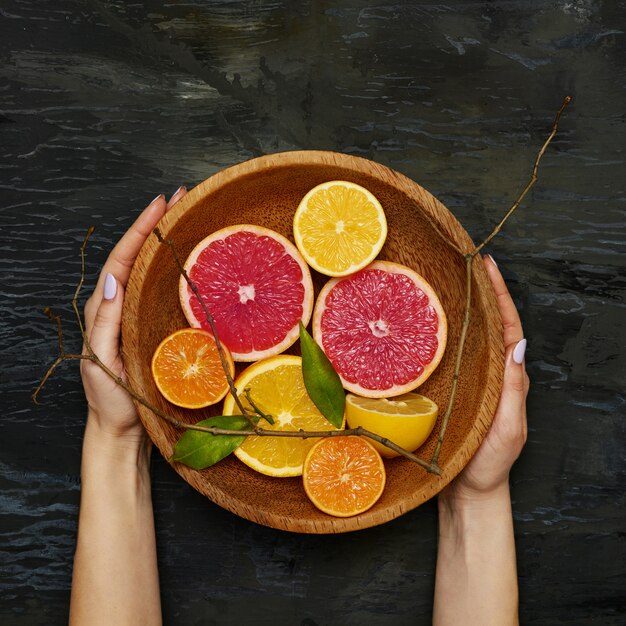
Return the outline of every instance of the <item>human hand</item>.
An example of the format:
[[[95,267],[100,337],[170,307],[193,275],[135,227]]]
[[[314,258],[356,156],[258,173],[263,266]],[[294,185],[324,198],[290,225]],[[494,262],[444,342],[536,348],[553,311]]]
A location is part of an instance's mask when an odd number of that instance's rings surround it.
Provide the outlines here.
[[[526,399],[529,387],[529,379],[525,371],[524,356],[526,345],[519,316],[501,274],[492,258],[488,256],[484,260],[484,264],[495,291],[502,320],[505,350],[505,364],[503,386],[500,398],[492,424],[477,452],[458,477],[441,492],[440,499],[447,503],[472,502],[484,500],[505,490],[508,495],[508,480],[510,469],[522,450],[527,438]]]
[[[162,194],[152,201],[116,245],[104,265],[95,289],[85,306],[85,331],[92,349],[97,356],[113,373],[125,380],[124,364],[120,350],[120,334],[124,291],[134,262],[143,244],[165,212],[186,194],[186,187],[180,187],[167,202]],[[89,408],[88,425],[96,426],[99,434],[134,443],[142,443],[145,438],[145,433],[129,394],[112,380],[99,366],[88,360],[81,360],[81,376]]]

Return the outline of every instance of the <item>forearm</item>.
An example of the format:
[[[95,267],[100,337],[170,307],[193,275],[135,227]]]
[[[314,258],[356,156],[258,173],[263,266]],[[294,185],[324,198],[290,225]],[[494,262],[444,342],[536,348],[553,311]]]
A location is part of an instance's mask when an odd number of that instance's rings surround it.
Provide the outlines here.
[[[77,545],[74,566],[69,624],[76,626],[106,624],[161,624],[161,615],[153,513],[149,469],[149,445],[145,438],[120,441],[111,435],[101,431],[94,420],[88,420],[83,447],[81,499]]]
[[[468,626],[506,626],[518,624],[518,592],[514,536],[510,498],[508,485],[504,484],[496,493],[477,501],[465,502],[441,496],[439,502],[439,538],[433,623],[437,626],[464,624]]]

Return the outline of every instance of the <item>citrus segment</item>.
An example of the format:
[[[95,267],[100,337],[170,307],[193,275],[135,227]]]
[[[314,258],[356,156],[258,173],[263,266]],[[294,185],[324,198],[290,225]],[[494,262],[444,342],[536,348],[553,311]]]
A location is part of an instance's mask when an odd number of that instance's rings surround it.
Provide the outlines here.
[[[204,330],[190,328],[177,331],[165,338],[156,349],[151,362],[151,372],[158,389],[167,400],[178,406],[194,409],[201,408],[214,404],[224,398],[228,390],[228,383],[213,334]],[[224,354],[230,375],[234,376],[234,363],[229,351],[225,347]]]
[[[363,427],[368,430],[388,439],[409,451],[414,451],[424,443],[432,431],[438,415],[438,408],[437,404],[425,396],[415,393],[407,393],[402,395],[387,399],[366,398],[348,394],[346,398],[346,418],[349,428]],[[372,445],[386,458],[392,458],[400,455],[389,448],[375,441],[371,441]]]
[[[377,261],[354,275],[330,280],[320,292],[313,315],[313,335],[341,377],[345,389],[366,397],[388,397],[402,394],[415,389],[429,377],[441,360],[447,340],[447,325],[445,313],[433,289],[424,278],[408,267],[385,261]]]
[[[239,397],[246,408],[250,407],[244,393],[246,389],[255,405],[264,413],[272,416],[275,424],[270,424],[267,420],[261,419],[258,424],[265,429],[283,431],[323,431],[336,430],[317,409],[307,394],[302,375],[302,362],[301,357],[290,355],[279,355],[251,365],[239,376],[235,382]],[[243,462],[254,470],[270,476],[301,476],[304,458],[317,439],[313,438],[258,436],[249,436],[235,451],[235,455]],[[224,403],[224,414],[228,415],[240,413],[233,399],[229,394]]]
[[[347,517],[359,514],[371,508],[380,497],[384,489],[386,478],[385,468],[381,456],[371,444],[363,438],[352,436],[338,436],[320,439],[311,449],[305,460],[303,472],[303,483],[306,494],[315,506],[324,512],[337,517]]]
[[[185,263],[185,269],[191,280],[195,283],[208,310],[214,319],[219,339],[230,349],[235,361],[255,361],[283,352],[298,339],[300,319],[306,326],[311,316],[313,301],[313,289],[309,269],[294,245],[281,235],[269,229],[252,225],[238,225],[225,228],[210,235],[196,246]],[[179,293],[183,311],[191,326],[209,330],[210,326],[202,306],[185,279],[181,276]]]
[[[294,237],[299,250],[308,263],[319,272],[331,276],[343,276],[358,271],[373,261],[380,251],[387,236],[387,224],[383,208],[375,196],[365,188],[347,181],[331,181],[319,185],[308,192],[300,203],[294,216]]]

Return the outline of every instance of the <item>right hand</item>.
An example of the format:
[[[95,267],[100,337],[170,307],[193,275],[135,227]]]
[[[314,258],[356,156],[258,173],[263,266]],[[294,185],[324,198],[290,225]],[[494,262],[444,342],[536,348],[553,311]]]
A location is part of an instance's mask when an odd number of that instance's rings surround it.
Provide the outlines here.
[[[508,491],[508,482],[510,470],[526,442],[527,434],[526,400],[529,388],[529,379],[526,373],[523,359],[526,345],[519,316],[501,274],[492,258],[487,255],[483,261],[494,288],[502,319],[505,350],[505,364],[503,386],[500,398],[492,424],[477,452],[458,477],[440,493],[440,498],[449,504],[472,503],[485,499],[502,490]]]

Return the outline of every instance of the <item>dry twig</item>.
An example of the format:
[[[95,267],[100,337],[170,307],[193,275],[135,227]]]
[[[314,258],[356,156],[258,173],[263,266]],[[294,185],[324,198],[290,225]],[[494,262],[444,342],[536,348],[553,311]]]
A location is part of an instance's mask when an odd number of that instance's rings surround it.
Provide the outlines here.
[[[180,273],[187,282],[202,307],[217,344],[221,362],[227,378],[230,391],[241,413],[249,420],[250,430],[231,430],[184,423],[163,411],[137,392],[125,381],[106,366],[93,351],[86,333],[78,306],[78,298],[85,278],[85,252],[88,240],[95,228],[90,226],[81,247],[81,275],[72,301],[72,305],[84,344],[84,352],[80,354],[66,353],[64,349],[61,318],[46,307],[43,312],[56,323],[59,346],[59,355],[47,371],[32,395],[33,402],[38,403],[38,397],[47,381],[61,363],[68,360],[89,360],[98,366],[134,399],[159,417],[178,429],[195,430],[215,435],[293,437],[304,438],[355,435],[365,436],[382,444],[422,467],[430,473],[441,475],[443,471],[439,465],[439,457],[445,434],[455,403],[464,348],[471,317],[472,265],[475,258],[480,252],[500,231],[502,227],[520,205],[526,195],[538,179],[539,164],[548,146],[556,134],[561,116],[572,97],[566,96],[554,120],[551,132],[537,154],[530,179],[511,207],[485,240],[464,256],[466,271],[466,299],[463,320],[458,342],[453,376],[449,399],[443,417],[435,449],[430,462],[404,449],[388,439],[362,428],[316,432],[312,431],[276,431],[263,428],[256,425],[249,412],[242,404],[227,365],[222,346],[216,331],[214,319],[208,310],[194,282],[190,280],[171,240],[163,238],[157,227],[154,232],[159,241],[170,248]],[[248,393],[246,397],[258,417],[271,421],[271,417],[261,412],[251,400]]]

